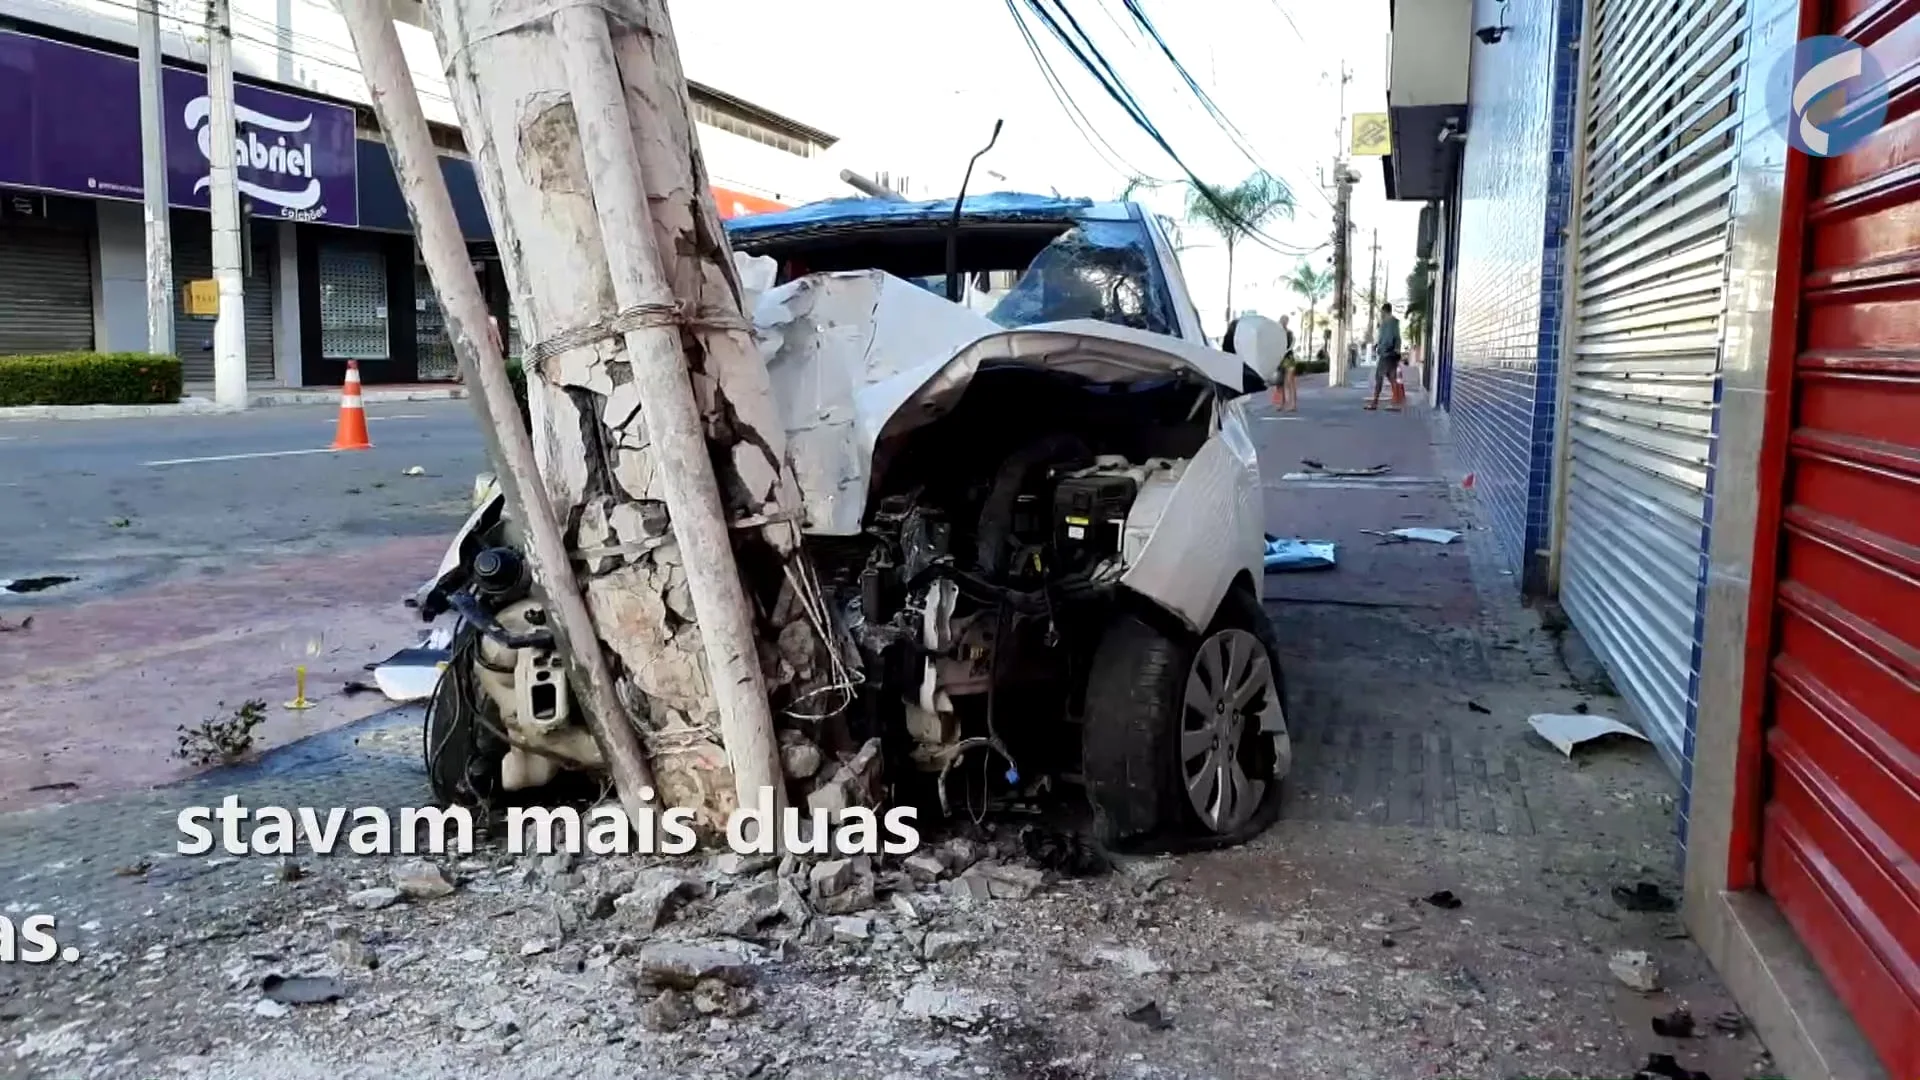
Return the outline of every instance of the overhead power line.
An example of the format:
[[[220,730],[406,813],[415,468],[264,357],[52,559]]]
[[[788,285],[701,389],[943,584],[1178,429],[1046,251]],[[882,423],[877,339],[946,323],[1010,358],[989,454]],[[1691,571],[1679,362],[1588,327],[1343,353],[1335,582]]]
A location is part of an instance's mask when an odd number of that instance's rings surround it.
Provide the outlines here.
[[[1166,182],[1133,165],[1102,137],[1067,91],[1026,23],[1022,18],[1014,0],[1006,0],[1007,9],[1050,91],[1082,138],[1106,164],[1124,176],[1143,179],[1155,184]]]
[[[1281,171],[1270,167],[1253,151],[1252,142],[1231,120],[1179,59],[1143,9],[1138,0],[1119,0],[1137,25],[1158,48],[1205,110],[1240,152],[1255,166],[1276,175],[1281,175]],[[1317,186],[1311,188],[1332,208],[1332,200]]]
[[[1236,225],[1250,238],[1260,245],[1283,255],[1302,256],[1311,251],[1274,239],[1239,217],[1238,213],[1221,199],[1218,193],[1188,166],[1148,116],[1117,73],[1067,9],[1063,0],[1050,0],[1061,16],[1057,19],[1047,9],[1045,0],[1025,0],[1027,7],[1133,121],[1172,160],[1195,190],[1230,223]],[[1062,24],[1061,19],[1073,28],[1071,34]]]

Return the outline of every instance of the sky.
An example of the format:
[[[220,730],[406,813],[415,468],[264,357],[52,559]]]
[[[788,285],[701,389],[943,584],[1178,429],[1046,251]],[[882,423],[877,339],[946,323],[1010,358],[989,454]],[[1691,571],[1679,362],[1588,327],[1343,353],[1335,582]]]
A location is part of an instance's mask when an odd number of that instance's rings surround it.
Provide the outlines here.
[[[976,169],[969,191],[1015,190],[1115,199],[1133,174],[1176,182],[1134,197],[1159,212],[1184,219],[1183,173],[1019,1],[1015,1],[1070,101],[1078,106],[1101,145],[1092,145],[1050,89],[1004,0],[668,0],[685,68],[690,77],[837,135],[833,166],[910,176],[930,197],[954,194],[971,155],[986,143],[995,119],[1005,121],[1000,139]],[[1305,303],[1279,281],[1303,256],[1329,266],[1332,215],[1330,179],[1340,105],[1338,71],[1346,64],[1345,112],[1385,112],[1388,1],[1365,0],[1350,6],[1311,0],[1135,0],[1178,59],[1245,140],[1241,144],[1208,114],[1158,47],[1139,33],[1121,0],[1068,0],[1066,5],[1179,157],[1206,183],[1229,187],[1261,167],[1285,180],[1294,191],[1297,213],[1262,229],[1284,252],[1242,242],[1235,250],[1233,308],[1275,315],[1298,312]],[[1355,290],[1363,299],[1371,264],[1372,231],[1378,228],[1384,295],[1399,302],[1412,261],[1419,204],[1387,202],[1378,158],[1360,158],[1353,196]],[[1219,333],[1227,308],[1225,248],[1203,225],[1183,221],[1181,263],[1210,332]]]

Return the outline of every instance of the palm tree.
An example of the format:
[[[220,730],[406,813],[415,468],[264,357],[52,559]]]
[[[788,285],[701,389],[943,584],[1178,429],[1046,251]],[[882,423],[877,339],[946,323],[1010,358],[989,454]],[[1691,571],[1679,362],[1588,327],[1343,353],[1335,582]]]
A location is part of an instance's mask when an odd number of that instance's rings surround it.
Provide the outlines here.
[[[1197,183],[1190,185],[1187,210],[1189,218],[1202,222],[1223,238],[1227,259],[1226,319],[1230,324],[1233,317],[1233,275],[1235,246],[1242,239],[1253,236],[1268,222],[1280,217],[1291,218],[1295,207],[1294,196],[1285,181],[1260,170],[1233,187],[1206,189]]]
[[[1308,310],[1303,325],[1303,334],[1307,341],[1309,356],[1311,351],[1315,310],[1318,303],[1330,293],[1333,285],[1333,272],[1331,268],[1316,269],[1309,261],[1302,259],[1292,273],[1284,276],[1280,281],[1308,301]]]
[[[1407,335],[1409,344],[1417,347],[1424,342],[1431,315],[1431,279],[1432,263],[1427,260],[1419,260],[1406,279],[1407,294],[1405,304]]]

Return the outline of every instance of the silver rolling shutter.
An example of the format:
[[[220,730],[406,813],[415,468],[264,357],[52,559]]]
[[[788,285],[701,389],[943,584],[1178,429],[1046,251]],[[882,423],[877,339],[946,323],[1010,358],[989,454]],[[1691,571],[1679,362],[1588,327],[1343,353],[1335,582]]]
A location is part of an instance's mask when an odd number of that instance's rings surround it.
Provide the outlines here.
[[[458,365],[445,323],[444,314],[425,266],[416,264],[415,297],[416,372],[419,379],[426,381],[453,379],[458,373]]]
[[[392,358],[387,287],[387,263],[383,252],[354,238],[329,238],[318,250],[322,355],[329,360],[379,361]]]
[[[0,223],[0,355],[11,355],[92,350],[94,336],[91,239],[86,230],[33,223]]]
[[[192,280],[212,278],[211,221],[208,214],[175,212],[172,217],[172,236],[174,264],[176,341],[186,383],[212,383],[215,378],[212,345],[214,318],[188,315],[185,310],[185,284]],[[256,232],[252,238],[254,246],[252,273],[243,281],[248,383],[255,385],[271,385],[276,379],[274,348],[272,263],[273,246],[270,240]]]
[[[1700,584],[1710,511],[1706,492],[1712,449],[1738,124],[1736,92],[1744,59],[1745,14],[1740,0],[1683,0],[1653,5],[1637,0],[1597,0],[1587,41],[1593,49],[1584,133],[1587,154],[1575,272],[1565,525],[1561,577],[1561,601],[1671,765],[1680,770],[1695,710]]]

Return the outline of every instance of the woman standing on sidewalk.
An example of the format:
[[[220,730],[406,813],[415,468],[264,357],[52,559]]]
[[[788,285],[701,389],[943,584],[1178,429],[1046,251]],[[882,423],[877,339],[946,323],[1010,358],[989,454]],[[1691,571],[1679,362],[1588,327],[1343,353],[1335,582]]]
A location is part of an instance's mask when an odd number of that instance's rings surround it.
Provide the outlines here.
[[[1283,315],[1279,321],[1284,337],[1284,348],[1273,394],[1273,404],[1277,411],[1298,412],[1297,385],[1298,360],[1293,332],[1288,324],[1288,317]]]

